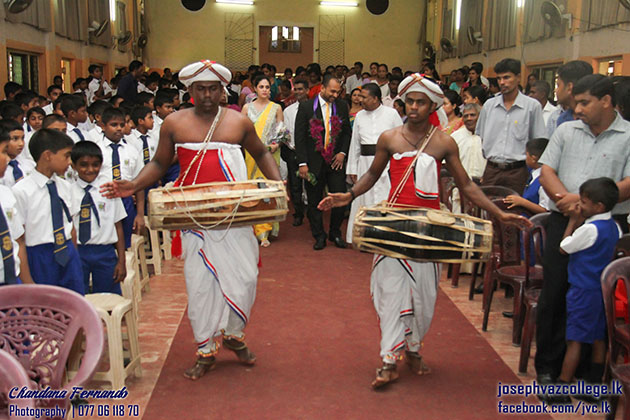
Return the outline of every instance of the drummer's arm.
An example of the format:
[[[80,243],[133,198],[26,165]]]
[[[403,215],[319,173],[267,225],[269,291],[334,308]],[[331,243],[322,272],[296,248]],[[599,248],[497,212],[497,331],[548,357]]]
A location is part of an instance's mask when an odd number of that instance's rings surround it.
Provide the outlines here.
[[[459,151],[457,145],[453,139],[449,137],[442,139],[446,150],[446,154],[445,158],[450,172],[460,192],[476,205],[485,210],[493,216],[507,223],[513,224],[525,227],[532,225],[525,217],[510,213],[504,212],[496,206],[470,178],[463,167],[459,158]]]
[[[244,139],[242,145],[254,159],[260,169],[267,179],[281,181],[281,177],[278,166],[272,155],[267,148],[261,141],[256,133],[254,126],[247,117],[243,117],[246,128],[245,138]]]

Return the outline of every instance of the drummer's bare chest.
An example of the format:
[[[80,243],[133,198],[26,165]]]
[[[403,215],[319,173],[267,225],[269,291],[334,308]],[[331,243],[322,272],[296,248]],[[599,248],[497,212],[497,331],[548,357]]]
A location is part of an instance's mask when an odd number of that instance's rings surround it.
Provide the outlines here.
[[[178,143],[203,142],[209,133],[212,125],[212,121],[203,121],[191,118],[188,118],[177,121],[173,126],[173,142]],[[242,130],[240,130],[230,121],[223,120],[214,130],[211,137],[211,141],[214,141],[227,143],[240,144],[242,139]]]

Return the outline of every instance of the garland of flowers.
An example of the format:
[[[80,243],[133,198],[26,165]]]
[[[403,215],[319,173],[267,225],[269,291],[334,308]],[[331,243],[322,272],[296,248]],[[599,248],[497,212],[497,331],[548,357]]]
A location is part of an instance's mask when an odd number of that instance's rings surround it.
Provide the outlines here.
[[[330,141],[327,148],[325,145],[325,129],[323,120],[316,118],[315,115],[309,120],[310,133],[311,137],[316,140],[315,149],[320,153],[327,164],[331,163],[334,156],[334,151],[337,137],[341,131],[342,125],[342,121],[336,114],[336,107],[333,103],[333,114],[330,121],[331,125],[330,130]],[[316,111],[319,100],[314,102],[314,111]]]

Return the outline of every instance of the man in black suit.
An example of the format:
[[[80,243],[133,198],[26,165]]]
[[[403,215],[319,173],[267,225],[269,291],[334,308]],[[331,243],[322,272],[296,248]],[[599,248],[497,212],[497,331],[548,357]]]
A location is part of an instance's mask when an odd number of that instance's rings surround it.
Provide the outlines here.
[[[314,250],[322,250],[326,245],[326,234],[323,227],[322,212],[316,207],[323,197],[324,187],[328,186],[329,192],[346,192],[345,173],[345,161],[349,148],[351,133],[348,108],[346,102],[338,98],[342,88],[340,81],[328,73],[324,78],[321,92],[314,98],[299,105],[295,126],[295,145],[299,167],[299,176],[306,180],[305,184],[308,200],[307,214],[313,235],[316,240]],[[328,237],[338,248],[346,248],[340,229],[344,216],[344,208],[334,208],[331,212],[330,227]],[[316,178],[316,184],[309,183],[309,172]]]

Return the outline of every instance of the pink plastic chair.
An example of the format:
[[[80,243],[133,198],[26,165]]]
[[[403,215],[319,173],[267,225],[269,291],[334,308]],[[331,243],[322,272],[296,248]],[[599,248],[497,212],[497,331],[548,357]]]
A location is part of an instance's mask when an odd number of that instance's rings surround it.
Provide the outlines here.
[[[0,287],[0,349],[15,355],[27,372],[31,380],[36,382],[40,390],[49,386],[52,390],[68,390],[70,395],[73,386],[85,386],[89,382],[99,363],[104,347],[104,334],[101,320],[92,305],[80,295],[73,291],[56,286],[38,285],[16,285]],[[64,386],[64,373],[73,344],[80,330],[85,337],[85,350],[76,376]],[[54,399],[49,401],[37,400],[39,406],[57,405],[61,408],[68,407],[69,399]]]
[[[28,408],[35,408],[34,400],[30,399],[14,399],[8,400],[9,391],[16,386],[19,390],[25,387],[32,390],[33,386],[24,367],[20,363],[14,356],[4,351],[0,350],[0,420],[10,419],[11,420],[29,420],[33,417],[19,416],[9,416],[8,406],[7,403],[18,406],[19,409]]]

